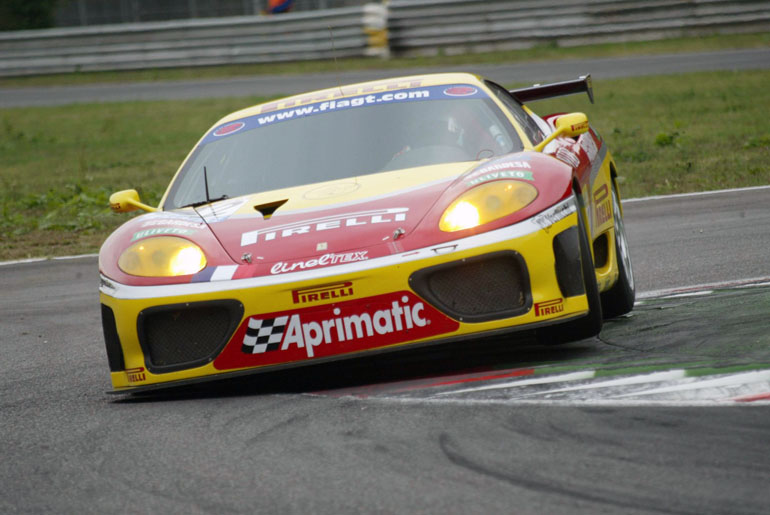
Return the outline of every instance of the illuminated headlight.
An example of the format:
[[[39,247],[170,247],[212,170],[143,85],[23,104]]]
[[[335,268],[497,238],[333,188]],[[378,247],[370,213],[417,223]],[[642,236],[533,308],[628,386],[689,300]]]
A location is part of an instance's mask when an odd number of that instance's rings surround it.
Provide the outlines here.
[[[490,182],[472,189],[466,192],[455,200],[444,212],[439,223],[439,228],[447,233],[471,228],[491,222],[520,210],[530,204],[537,196],[537,189],[531,185],[520,181],[504,180]]]
[[[135,243],[123,252],[118,261],[119,268],[129,275],[149,277],[164,277],[188,275],[196,273],[206,267],[206,259],[204,254],[198,246],[186,239],[170,236],[164,236],[145,239]]]

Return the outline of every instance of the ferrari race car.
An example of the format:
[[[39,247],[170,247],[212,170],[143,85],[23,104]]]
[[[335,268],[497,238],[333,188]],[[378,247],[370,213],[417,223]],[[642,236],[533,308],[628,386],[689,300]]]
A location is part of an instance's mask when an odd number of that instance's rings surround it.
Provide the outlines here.
[[[261,104],[228,115],[207,131],[183,162],[157,208],[143,204],[135,190],[118,191],[109,198],[113,211],[147,210],[127,222],[106,239],[99,256],[102,319],[112,384],[116,392],[157,388],[459,339],[471,339],[520,330],[533,330],[542,343],[560,343],[598,335],[604,319],[631,311],[634,301],[634,282],[624,230],[616,168],[606,145],[582,112],[538,117],[523,102],[586,91],[593,102],[590,77],[510,91],[473,74],[450,73],[415,76],[337,87]]]

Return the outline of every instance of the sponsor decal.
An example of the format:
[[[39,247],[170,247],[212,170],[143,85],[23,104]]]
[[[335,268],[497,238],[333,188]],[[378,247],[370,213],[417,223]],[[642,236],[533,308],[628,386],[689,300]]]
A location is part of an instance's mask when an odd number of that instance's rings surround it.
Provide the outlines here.
[[[329,284],[294,290],[292,292],[292,300],[294,304],[302,304],[322,301],[337,300],[354,295],[353,284],[351,281],[344,282]]]
[[[125,370],[126,377],[129,382],[138,382],[145,381],[146,379],[145,369],[142,367],[136,367],[138,368],[129,369]]]
[[[595,206],[595,222],[596,226],[600,226],[604,224],[609,221],[612,217],[612,210],[611,203],[608,199],[608,201],[602,203]]]
[[[146,227],[162,226],[185,227],[192,229],[203,229],[206,225],[203,223],[190,221],[182,219],[162,219],[145,221],[141,226]]]
[[[477,91],[477,88],[470,86],[452,86],[444,90],[444,94],[448,96],[455,97],[461,97],[474,95]]]
[[[533,181],[534,179],[532,172],[523,170],[505,170],[497,172],[491,172],[487,174],[479,176],[467,182],[468,186],[473,186],[485,182],[497,179],[519,179]]]
[[[473,172],[473,176],[479,175],[495,171],[514,170],[521,169],[530,170],[531,166],[529,162],[524,160],[515,160],[511,161],[505,161],[488,164],[477,169]]]
[[[302,197],[311,200],[318,200],[329,199],[351,193],[360,189],[361,184],[352,182],[340,183],[342,182],[336,182],[336,183],[319,186],[303,193]]]
[[[574,168],[576,168],[580,165],[580,161],[578,157],[574,153],[563,147],[559,147],[556,152],[555,157]]]
[[[598,149],[593,137],[589,132],[582,134],[579,140],[579,145],[584,151],[588,157],[589,161],[594,161],[598,152]]]
[[[543,229],[547,228],[571,214],[576,212],[576,207],[573,201],[569,200],[558,205],[549,210],[537,215],[533,220],[533,222]]]
[[[331,253],[325,254],[320,257],[291,263],[279,261],[272,265],[270,272],[273,275],[292,272],[300,270],[304,270],[322,266],[336,265],[361,261],[368,260],[368,251],[356,251],[347,253]]]
[[[408,297],[404,296],[399,301],[393,301],[390,309],[377,310],[372,313],[365,312],[343,316],[341,308],[335,308],[331,311],[334,316],[327,319],[303,322],[301,315],[297,314],[266,319],[250,317],[248,324],[249,328],[243,340],[241,352],[251,354],[294,348],[304,349],[308,358],[315,357],[315,347],[354,340],[359,340],[376,335],[386,335],[399,331],[404,331],[419,327],[426,327],[430,321],[423,317],[424,305],[421,301],[410,305]]]
[[[609,190],[606,184],[602,184],[594,193],[594,201],[595,207],[594,220],[596,226],[600,226],[609,221],[612,217],[612,210],[611,201],[609,198]]]
[[[535,311],[535,317],[547,316],[559,313],[564,311],[564,306],[562,298],[558,298],[543,302],[537,303],[534,305]]]
[[[341,354],[386,346],[453,332],[459,327],[459,323],[447,317],[410,292],[402,291],[377,296],[306,308],[293,311],[250,316],[241,325],[225,349],[214,362],[214,367],[220,370],[286,362]]]
[[[147,229],[134,233],[131,241],[133,241],[150,236],[165,235],[174,235],[189,236],[195,233],[194,230],[175,227],[158,227]]]
[[[248,199],[242,198],[224,200],[203,206],[196,209],[199,216],[205,219],[209,222],[218,222],[226,220],[246,203]]]
[[[354,89],[350,88],[345,89],[346,96],[340,95],[339,91],[291,100],[285,100],[263,106],[259,114],[246,117],[238,121],[216,129],[204,138],[203,145],[220,137],[227,136],[241,130],[251,130],[277,123],[333,111],[359,108],[367,106],[393,103],[447,99],[446,91],[467,91],[462,95],[452,95],[463,99],[488,97],[484,91],[468,85],[444,85],[421,87],[408,87],[413,84],[418,86],[420,82],[409,82],[391,87],[376,89],[372,87]]]
[[[232,134],[244,128],[246,124],[242,122],[236,122],[230,123],[219,128],[214,131],[212,135],[219,137],[227,135]]]
[[[343,95],[341,88],[336,88],[330,92],[307,95],[288,100],[281,100],[263,104],[260,110],[260,114],[263,114],[305,104],[331,100],[341,98]],[[375,85],[361,86],[354,90],[349,87],[344,88],[348,94],[360,95],[368,93],[391,91],[397,89],[404,89],[415,88],[421,86],[422,82],[418,80],[410,81],[394,81],[382,83]]]
[[[343,110],[384,103],[393,103],[431,99],[432,93],[435,97],[435,88],[418,89],[375,94],[371,94],[336,100],[331,100],[292,109],[286,109],[248,119],[251,123],[251,128],[261,127],[293,119],[297,119],[326,112]]]
[[[302,221],[243,233],[241,239],[241,246],[253,245],[259,242],[268,242],[301,234],[329,230],[334,230],[372,224],[400,222],[405,221],[409,209],[404,207],[373,210],[356,212]]]
[[[609,194],[609,187],[605,184],[603,184],[595,190],[594,195],[594,202],[599,203],[608,198]]]
[[[239,267],[238,265],[221,265],[219,266],[208,266],[196,274],[191,279],[192,283],[206,282],[223,281],[232,280]]]
[[[248,328],[244,337],[241,351],[248,354],[255,354],[278,350],[282,342],[289,316],[280,316],[280,317],[261,319],[251,317],[248,321]]]
[[[581,130],[587,129],[589,125],[587,121],[580,123],[571,125],[571,129],[573,132]]]

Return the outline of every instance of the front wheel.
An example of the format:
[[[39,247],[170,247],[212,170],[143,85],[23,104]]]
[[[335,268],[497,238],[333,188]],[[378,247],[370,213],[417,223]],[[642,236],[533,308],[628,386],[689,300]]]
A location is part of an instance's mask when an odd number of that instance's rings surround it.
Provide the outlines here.
[[[630,312],[633,308],[635,297],[635,289],[634,278],[624,224],[620,209],[620,204],[617,186],[613,179],[612,186],[613,212],[615,235],[614,241],[616,253],[616,257],[619,273],[618,279],[612,288],[601,294],[602,310],[605,318],[613,318]]]
[[[540,344],[554,345],[588,338],[598,335],[602,326],[602,306],[598,289],[589,239],[586,229],[582,198],[576,191],[574,194],[577,202],[578,227],[581,267],[589,309],[589,313],[576,320],[557,325],[545,327],[537,330],[537,338]]]

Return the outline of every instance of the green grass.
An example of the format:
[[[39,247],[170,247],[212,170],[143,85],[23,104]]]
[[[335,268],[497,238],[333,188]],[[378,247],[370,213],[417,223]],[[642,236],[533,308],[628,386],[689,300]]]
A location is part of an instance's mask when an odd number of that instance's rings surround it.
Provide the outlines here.
[[[224,114],[262,100],[261,98],[156,102],[139,102],[8,109],[0,111],[0,260],[94,252],[109,232],[131,215],[112,215],[107,208],[107,197],[114,191],[136,186],[145,202],[156,204],[180,162],[206,129]],[[592,106],[584,95],[533,103],[531,107],[538,113],[584,111],[603,135],[618,164],[624,197],[628,197],[770,184],[770,120],[757,107],[770,105],[770,71],[704,73],[595,81],[596,104]]]
[[[765,48],[770,46],[770,32],[747,34],[713,35],[686,38],[560,47],[555,42],[542,44],[529,49],[504,51],[476,54],[448,55],[440,54],[433,56],[383,59],[377,58],[351,58],[339,59],[335,65],[328,60],[282,63],[229,65],[202,67],[110,72],[87,72],[11,78],[0,78],[0,87],[50,86],[55,85],[166,80],[193,80],[255,75],[312,73],[368,69],[397,69],[428,66],[458,66],[472,64],[494,64],[504,62],[621,56],[705,51],[744,48]]]
[[[221,99],[175,102],[134,102],[107,104],[85,104],[46,108],[22,108],[0,111],[0,251],[0,260],[90,252],[94,252],[109,232],[132,215],[113,215],[107,207],[110,193],[122,189],[137,188],[146,202],[156,205],[178,165],[207,128],[224,114],[265,99]]]

